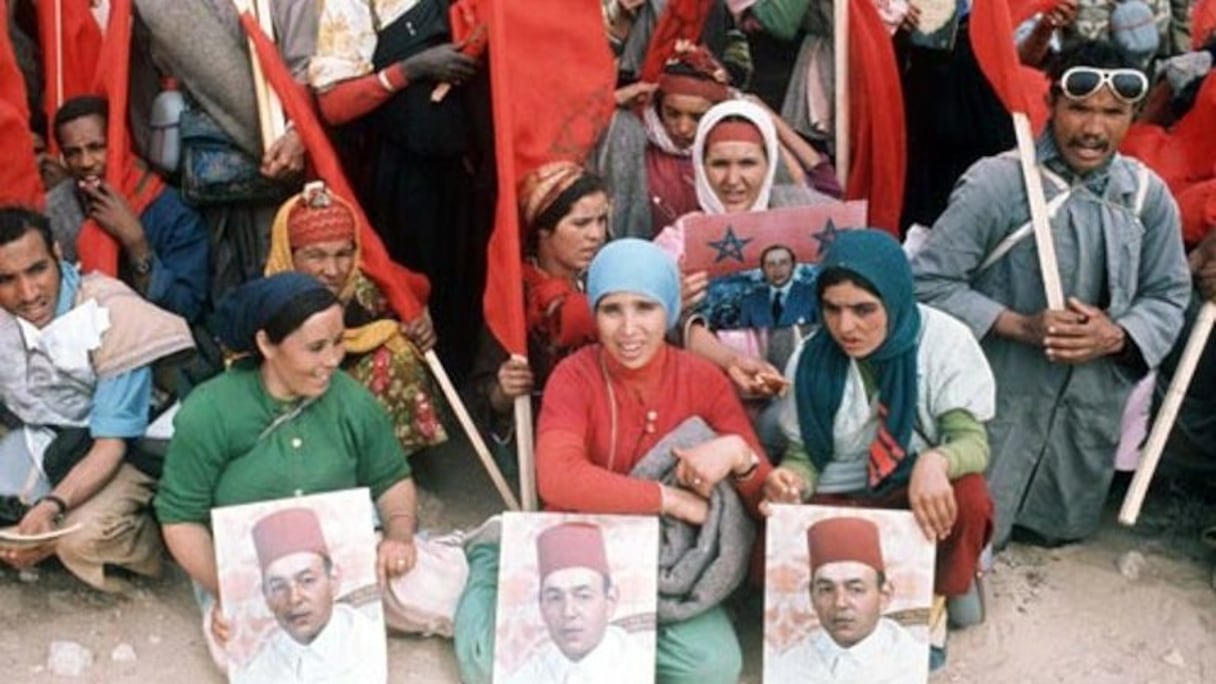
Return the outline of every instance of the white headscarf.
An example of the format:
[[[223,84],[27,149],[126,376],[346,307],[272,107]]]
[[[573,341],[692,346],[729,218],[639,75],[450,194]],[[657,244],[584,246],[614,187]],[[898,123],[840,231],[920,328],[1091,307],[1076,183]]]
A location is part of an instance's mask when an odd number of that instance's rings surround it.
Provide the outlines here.
[[[770,196],[774,182],[777,166],[780,161],[777,133],[769,112],[760,106],[746,100],[728,100],[710,108],[700,120],[692,148],[696,193],[700,207],[708,214],[725,214],[726,209],[709,183],[704,169],[705,143],[709,133],[723,119],[733,116],[742,117],[757,127],[765,142],[767,168],[761,189],[749,211],[767,210]]]

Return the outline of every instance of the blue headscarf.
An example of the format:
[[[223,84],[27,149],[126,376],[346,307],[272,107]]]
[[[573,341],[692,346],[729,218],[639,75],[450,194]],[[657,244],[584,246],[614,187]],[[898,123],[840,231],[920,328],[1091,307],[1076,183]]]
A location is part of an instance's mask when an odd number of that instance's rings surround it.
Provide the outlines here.
[[[876,489],[896,473],[891,483],[905,480],[913,458],[906,458],[915,422],[917,398],[917,357],[921,320],[915,296],[911,270],[901,246],[887,233],[875,229],[843,231],[836,237],[821,264],[821,276],[830,270],[843,270],[858,276],[873,286],[885,309],[888,319],[887,335],[883,342],[866,360],[871,366],[877,386],[880,411],[879,432],[870,448],[869,479],[870,489]],[[834,456],[833,422],[841,403],[850,360],[826,328],[807,341],[795,373],[795,397],[801,437],[814,465],[821,472]]]
[[[590,264],[587,279],[587,291],[590,305],[593,311],[602,297],[612,293],[625,292],[641,295],[658,302],[665,311],[668,329],[675,326],[680,314],[680,276],[674,260],[666,253],[649,241],[633,238],[622,238],[610,242],[599,251]]]
[[[245,283],[225,297],[217,307],[216,316],[217,335],[226,347],[237,354],[256,351],[255,335],[257,331],[262,329],[293,300],[304,293],[316,290],[329,291],[320,281],[310,276],[294,271],[286,271],[270,276],[256,279]]]

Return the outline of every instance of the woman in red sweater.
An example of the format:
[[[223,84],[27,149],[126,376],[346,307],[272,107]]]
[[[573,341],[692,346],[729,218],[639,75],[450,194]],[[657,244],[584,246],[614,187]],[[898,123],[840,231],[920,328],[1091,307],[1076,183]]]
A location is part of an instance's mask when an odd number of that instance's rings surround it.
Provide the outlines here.
[[[622,238],[606,245],[590,264],[586,292],[593,309],[598,343],[582,348],[558,364],[546,387],[537,440],[537,473],[540,495],[547,509],[587,513],[661,515],[699,526],[706,523],[715,487],[729,481],[749,512],[755,512],[769,465],[729,380],[711,363],[667,344],[664,336],[680,315],[680,280],[674,261],[649,241]],[[687,619],[659,624],[656,682],[737,682],[742,666],[741,650],[731,622],[721,605],[713,605]],[[456,647],[464,681],[481,681],[492,659],[493,607],[496,596],[497,547],[477,546],[470,551],[470,581],[456,618]],[[674,481],[662,483],[629,475],[636,465],[669,433],[690,417],[700,417],[717,436],[690,448],[673,450],[678,459]]]

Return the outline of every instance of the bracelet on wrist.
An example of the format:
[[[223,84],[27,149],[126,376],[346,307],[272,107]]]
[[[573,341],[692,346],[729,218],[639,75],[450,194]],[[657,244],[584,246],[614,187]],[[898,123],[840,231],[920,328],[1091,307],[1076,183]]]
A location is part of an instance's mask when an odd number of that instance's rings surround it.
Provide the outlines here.
[[[69,509],[65,500],[53,494],[47,494],[37,500],[34,505],[36,506],[44,502],[48,502],[52,504],[56,507],[57,511],[53,519],[57,525],[61,523]]]

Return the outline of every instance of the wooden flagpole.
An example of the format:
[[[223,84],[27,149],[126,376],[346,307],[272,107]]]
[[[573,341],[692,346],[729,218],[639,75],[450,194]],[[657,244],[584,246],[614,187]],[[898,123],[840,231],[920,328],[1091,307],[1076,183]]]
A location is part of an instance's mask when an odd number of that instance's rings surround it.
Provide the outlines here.
[[[533,413],[530,392],[514,399],[515,429],[518,465],[520,475],[520,495],[524,511],[538,511],[538,497],[536,484],[535,469],[533,422]],[[512,355],[512,359],[527,362],[527,358],[517,355]]]
[[[264,151],[269,151],[272,145],[286,131],[286,123],[281,103],[277,95],[268,84],[258,59],[251,39],[247,39],[260,128]],[[248,11],[256,17],[261,28],[271,41],[275,41],[272,19],[268,0],[233,0],[239,15]]]
[[[1193,328],[1142,453],[1140,462],[1124,500],[1118,518],[1120,523],[1130,526],[1135,524],[1147,493],[1148,488],[1156,469],[1188,388],[1216,321],[1216,302],[1207,301],[1202,306],[1194,323]]]
[[[1065,303],[1051,228],[1047,210],[1041,175],[1036,159],[1033,131],[1027,113],[1015,111],[1011,113],[1016,136],[1018,155],[1028,199],[1040,269],[1046,295],[1048,310],[1064,310]]]
[[[834,119],[835,163],[839,182],[842,188],[846,187],[850,168],[849,85],[849,33],[848,0],[839,0],[833,3],[834,59],[834,100],[835,114]]]

